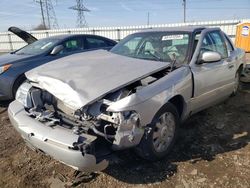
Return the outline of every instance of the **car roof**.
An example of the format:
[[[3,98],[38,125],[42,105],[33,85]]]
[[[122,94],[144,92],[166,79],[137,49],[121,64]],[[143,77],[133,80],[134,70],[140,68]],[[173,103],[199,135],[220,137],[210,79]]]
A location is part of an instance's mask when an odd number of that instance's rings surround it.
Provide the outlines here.
[[[204,29],[206,29],[206,27],[200,26],[181,26],[177,27],[169,27],[155,28],[151,28],[140,31],[137,33],[143,33],[158,32],[185,32],[192,33],[196,31],[200,31]]]
[[[113,41],[111,39],[104,37],[96,35],[86,34],[63,34],[61,35],[57,35],[48,37],[46,38],[53,39],[57,39],[62,40],[74,37],[88,36],[99,37],[104,38],[108,40]]]

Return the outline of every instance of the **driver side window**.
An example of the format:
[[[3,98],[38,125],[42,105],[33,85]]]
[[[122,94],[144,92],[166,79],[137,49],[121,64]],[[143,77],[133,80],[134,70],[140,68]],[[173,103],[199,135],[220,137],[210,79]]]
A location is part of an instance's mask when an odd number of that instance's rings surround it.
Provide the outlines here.
[[[201,52],[211,51],[215,51],[215,49],[214,44],[213,44],[211,39],[209,35],[207,34],[204,38],[202,42],[201,48]]]
[[[211,32],[210,35],[213,41],[215,49],[216,52],[220,53],[223,59],[228,57],[226,45],[223,38],[222,37],[220,33],[221,32],[215,31],[217,32]]]
[[[200,56],[203,52],[210,51],[217,52],[221,55],[222,59],[228,57],[226,45],[220,33],[221,32],[216,31],[215,32],[211,32],[206,35],[203,40],[202,43],[200,51]]]
[[[83,39],[79,37],[80,38],[76,38],[70,39],[68,40],[63,43],[64,48],[61,52],[60,54],[62,54],[74,52],[81,50],[85,49],[84,48],[83,41]]]

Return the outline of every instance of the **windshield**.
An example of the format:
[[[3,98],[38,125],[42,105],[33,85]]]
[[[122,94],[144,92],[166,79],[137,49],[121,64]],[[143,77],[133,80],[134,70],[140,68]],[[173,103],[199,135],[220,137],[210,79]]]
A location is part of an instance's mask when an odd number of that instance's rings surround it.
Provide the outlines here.
[[[16,54],[20,55],[24,54],[25,55],[37,55],[45,52],[51,48],[55,46],[54,45],[60,40],[58,39],[44,38],[46,39],[41,39],[31,44],[24,47],[16,52]]]
[[[113,48],[111,52],[121,55],[127,56],[135,58],[151,60],[168,62],[172,61],[176,61],[182,64],[186,58],[188,50],[189,40],[189,34],[185,33],[175,32],[146,32],[144,33],[138,33],[130,35],[124,39]]]

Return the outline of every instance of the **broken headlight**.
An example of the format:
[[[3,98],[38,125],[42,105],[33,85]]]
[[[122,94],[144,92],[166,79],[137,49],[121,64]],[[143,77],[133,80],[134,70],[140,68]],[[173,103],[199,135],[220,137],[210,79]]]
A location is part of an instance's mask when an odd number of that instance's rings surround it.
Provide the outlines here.
[[[126,124],[130,125],[134,125],[138,127],[140,126],[140,117],[138,113],[134,111],[125,111],[121,112],[122,116],[120,118],[120,122]]]
[[[27,108],[31,108],[32,106],[32,102],[30,92],[29,92],[32,87],[32,85],[26,82],[22,84],[18,89],[16,93],[16,100],[20,102],[23,106]]]
[[[127,116],[129,120],[131,123],[132,124],[137,126],[138,128],[140,124],[140,119],[139,114],[133,111],[130,111],[129,116]],[[127,114],[129,112],[123,112]]]

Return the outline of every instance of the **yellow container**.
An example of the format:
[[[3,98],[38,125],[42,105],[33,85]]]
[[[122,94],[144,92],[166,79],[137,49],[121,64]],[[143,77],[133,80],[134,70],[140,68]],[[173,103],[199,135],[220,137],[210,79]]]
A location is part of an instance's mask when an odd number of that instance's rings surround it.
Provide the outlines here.
[[[250,52],[250,23],[242,23],[237,25],[236,35],[235,42],[236,47],[244,49],[246,52]]]

